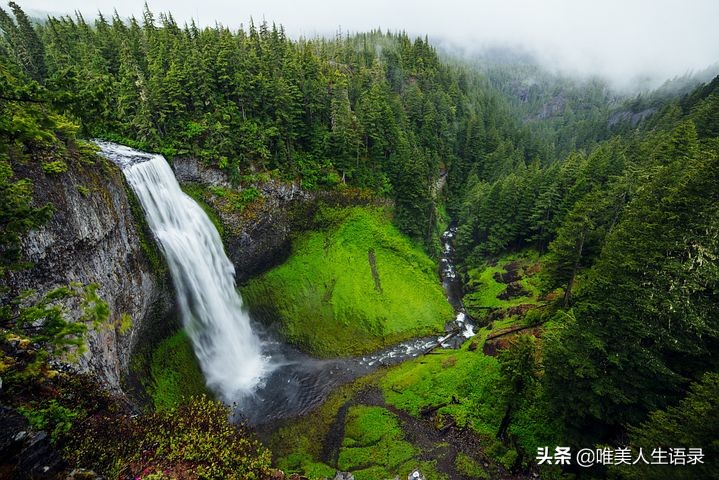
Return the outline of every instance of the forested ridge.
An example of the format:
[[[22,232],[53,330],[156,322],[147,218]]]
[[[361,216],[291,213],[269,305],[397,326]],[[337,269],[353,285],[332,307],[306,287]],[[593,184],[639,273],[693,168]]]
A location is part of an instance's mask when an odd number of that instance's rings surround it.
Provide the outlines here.
[[[503,313],[529,332],[503,345],[497,359],[481,358],[493,374],[476,387],[433,385],[448,396],[439,408],[428,400],[404,408],[416,413],[461,404],[461,422],[483,435],[488,433],[471,422],[484,414],[485,386],[500,381],[490,403],[505,416],[493,424],[507,470],[530,471],[538,445],[568,445],[577,449],[601,445],[644,447],[704,447],[705,463],[691,470],[611,467],[579,472],[590,477],[651,478],[713,478],[719,456],[716,421],[719,411],[719,77],[690,91],[669,88],[630,99],[615,94],[600,82],[552,81],[534,67],[496,65],[486,69],[460,61],[444,62],[427,38],[377,31],[326,39],[289,39],[281,26],[264,22],[237,29],[178,24],[170,14],[155,15],[147,8],[141,19],[61,17],[33,23],[12,1],[8,11],[0,9],[0,188],[2,215],[0,275],[22,267],[21,236],[49,219],[53,206],[34,203],[31,183],[13,176],[14,166],[40,160],[47,175],[60,174],[74,161],[90,161],[94,150],[81,139],[102,138],[177,157],[196,157],[240,185],[262,173],[311,191],[354,188],[393,200],[392,220],[399,230],[433,255],[438,249],[438,226],[457,225],[455,245],[468,313],[490,332],[494,308],[480,303],[488,272],[517,258],[537,264],[532,306]],[[38,318],[53,318],[56,327],[35,340],[46,345],[75,345],[84,328],[64,321],[59,309],[47,317],[47,301],[19,324],[8,309],[0,311],[3,329],[17,336]],[[226,464],[269,474],[269,454],[250,441],[239,446],[260,459],[249,468],[242,459],[228,458]],[[59,292],[57,296],[84,295],[89,324],[107,316],[92,287],[82,290]],[[394,370],[380,383],[390,404],[403,408],[391,376],[400,377]],[[87,442],[75,445],[82,460],[110,468],[107,456],[98,460]],[[138,450],[151,435],[133,423],[131,437]],[[182,408],[199,417],[216,407],[199,402]],[[442,359],[438,372],[464,368]],[[151,424],[164,427],[168,419],[157,413]],[[210,425],[232,438],[224,425]],[[516,83],[524,75],[533,81]]]
[[[632,130],[570,155],[544,168],[537,164],[523,165],[492,183],[477,176],[470,177],[459,216],[458,247],[468,269],[509,252],[530,248],[543,253],[542,291],[555,293],[556,302],[532,321],[552,323],[543,334],[541,388],[535,397],[557,421],[563,440],[576,446],[606,442],[627,441],[625,427],[646,421],[648,413],[674,404],[684,396],[690,382],[702,382],[698,388],[717,388],[712,376],[704,372],[716,372],[718,339],[717,306],[717,202],[719,193],[717,124],[719,117],[718,78],[679,99],[665,102],[656,113]],[[664,423],[668,417],[658,414],[647,425],[631,430],[629,441],[648,435],[649,430],[666,428],[667,439],[652,438],[659,444],[671,443],[670,434],[698,440],[716,428],[712,423],[685,428]],[[660,478],[666,471],[642,471],[643,478]],[[716,403],[710,403],[707,414],[716,415]],[[696,478],[709,474],[695,472]]]
[[[100,17],[90,24],[81,17],[52,18],[33,27],[21,15],[16,23],[3,13],[4,46],[14,66],[5,67],[44,85],[56,108],[79,123],[85,136],[121,140],[139,147],[158,150],[170,157],[194,154],[238,177],[256,170],[278,170],[285,179],[300,178],[305,187],[331,188],[344,183],[373,190],[396,199],[396,224],[410,236],[429,245],[436,216],[432,202],[432,188],[439,177],[448,171],[450,183],[459,189],[469,165],[478,156],[491,156],[484,167],[490,172],[512,169],[515,163],[537,157],[538,148],[514,121],[500,97],[489,89],[485,79],[469,70],[443,65],[427,39],[411,39],[407,34],[374,32],[327,39],[288,40],[282,28],[265,22],[235,31],[225,27],[201,28],[194,24],[179,26],[170,14],[154,15],[147,9],[141,20]]]

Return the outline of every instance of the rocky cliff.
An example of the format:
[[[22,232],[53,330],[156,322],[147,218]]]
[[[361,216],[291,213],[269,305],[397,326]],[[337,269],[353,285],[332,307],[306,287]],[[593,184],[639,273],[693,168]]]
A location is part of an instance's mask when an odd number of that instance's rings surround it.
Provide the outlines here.
[[[257,185],[258,198],[242,209],[227,207],[225,199],[206,190],[201,199],[215,211],[226,230],[223,238],[228,256],[235,266],[237,282],[242,282],[286,259],[290,250],[290,235],[294,227],[293,213],[300,207],[305,205],[314,197],[294,184],[282,183],[270,180]],[[232,188],[229,180],[223,172],[206,166],[194,158],[178,158],[173,161],[173,168],[179,182],[184,185],[195,184],[208,187]]]
[[[76,159],[64,173],[46,173],[37,163],[15,166],[16,178],[29,178],[34,184],[35,199],[39,203],[51,202],[55,212],[52,219],[42,228],[31,232],[24,240],[23,250],[27,259],[34,264],[32,268],[12,273],[9,283],[10,294],[15,295],[27,289],[33,289],[42,294],[56,287],[73,282],[98,284],[98,294],[108,303],[111,313],[108,323],[89,332],[86,352],[79,360],[79,370],[93,372],[112,391],[120,393],[123,379],[129,370],[131,353],[147,328],[151,320],[165,318],[172,309],[172,290],[162,269],[162,260],[146,230],[139,206],[127,187],[122,173],[117,167],[98,157],[94,164]],[[133,325],[120,325],[122,313],[130,316]],[[77,305],[69,305],[71,317],[77,310]]]
[[[367,205],[389,205],[389,200],[378,198],[360,190],[349,188],[327,191],[306,191],[297,184],[269,178],[243,186],[233,184],[224,172],[207,166],[193,158],[176,158],[172,163],[177,179],[196,199],[208,205],[217,215],[225,231],[223,239],[228,256],[234,265],[238,283],[242,283],[251,278],[286,260],[291,250],[291,238],[294,233],[312,228],[311,221],[317,208],[322,204],[334,206]],[[248,202],[236,201],[245,197],[242,192],[252,190],[255,198]],[[191,186],[200,186],[198,191]]]

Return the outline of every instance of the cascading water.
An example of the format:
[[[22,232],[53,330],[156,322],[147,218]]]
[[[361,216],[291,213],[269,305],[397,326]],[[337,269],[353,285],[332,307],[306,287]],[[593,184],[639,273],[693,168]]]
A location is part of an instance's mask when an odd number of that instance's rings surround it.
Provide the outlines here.
[[[199,205],[182,192],[171,168],[162,156],[141,152],[121,145],[98,141],[102,155],[119,165],[143,206],[148,223],[165,255],[175,286],[185,329],[188,333],[209,387],[227,403],[237,403],[242,416],[255,425],[274,424],[274,420],[304,413],[319,405],[333,389],[355,378],[369,373],[381,365],[392,365],[420,355],[438,346],[445,348],[458,346],[474,333],[461,304],[461,287],[452,263],[454,229],[450,229],[442,236],[443,248],[440,272],[448,299],[455,308],[456,318],[446,326],[447,335],[410,340],[363,357],[331,360],[317,360],[265,334],[261,338],[252,327],[249,316],[242,308],[242,301],[235,287],[233,265],[226,256],[217,230]]]
[[[440,259],[440,275],[442,282],[448,301],[455,310],[456,316],[454,322],[454,327],[461,329],[461,339],[465,339],[474,336],[474,326],[468,318],[462,300],[462,284],[461,280],[458,276],[453,262],[454,252],[454,248],[453,243],[457,230],[456,226],[452,225],[441,235],[442,249],[442,253]]]
[[[262,342],[252,329],[249,316],[242,308],[242,300],[235,288],[234,267],[226,255],[218,232],[201,207],[182,191],[169,165],[161,155],[152,155],[107,142],[97,142],[104,156],[121,166],[129,183],[137,195],[145,211],[148,224],[164,252],[176,290],[184,326],[190,338],[209,387],[229,403],[239,401],[253,393],[272,369],[269,359],[262,353]]]

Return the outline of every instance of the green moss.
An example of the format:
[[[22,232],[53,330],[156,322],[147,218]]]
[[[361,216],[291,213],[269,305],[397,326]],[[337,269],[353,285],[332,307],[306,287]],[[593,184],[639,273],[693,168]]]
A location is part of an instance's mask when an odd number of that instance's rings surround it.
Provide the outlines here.
[[[68,170],[68,166],[64,161],[60,160],[48,162],[42,164],[43,171],[47,174],[59,174],[64,173]]]
[[[499,377],[499,369],[497,359],[482,354],[480,349],[470,352],[467,345],[458,351],[444,350],[405,363],[391,369],[379,382],[387,402],[417,417],[424,408],[439,407],[437,413],[452,416],[460,428],[466,426],[483,435],[492,436],[496,433],[503,414],[502,403],[498,397],[496,387]]]
[[[262,198],[262,193],[258,188],[251,186],[239,189],[229,189],[218,186],[211,186],[206,187],[207,191],[213,195],[222,199],[221,208],[228,212],[242,212],[246,206],[258,199]]]
[[[339,446],[338,465],[326,465],[320,461],[324,444],[341,408],[354,400],[356,394],[369,386],[375,384],[384,372],[377,372],[340,388],[331,394],[325,403],[306,416],[294,419],[275,432],[269,442],[269,446],[277,457],[276,465],[287,473],[298,473],[311,478],[333,478],[336,469],[351,471],[357,480],[368,479],[394,478],[398,474],[404,478],[415,468],[419,468],[428,478],[437,479],[447,478],[437,472],[434,463],[422,460],[420,450],[406,441],[398,417],[381,407],[359,405],[348,407],[344,426],[344,436]]]
[[[382,478],[407,477],[414,469],[419,468],[427,478],[437,479],[445,477],[438,473],[431,462],[420,462],[418,458],[421,452],[414,446],[406,441],[398,418],[386,409],[381,407],[359,405],[351,407],[348,411],[345,427],[345,435],[339,455],[338,464],[339,470],[352,472],[357,480],[374,480]]]
[[[456,469],[462,474],[470,478],[482,480],[489,479],[490,477],[489,473],[485,470],[483,466],[472,458],[464,453],[460,452],[456,457],[455,462]]]
[[[357,392],[376,381],[380,373],[378,372],[340,387],[331,394],[324,403],[308,415],[291,420],[275,432],[269,441],[269,445],[274,454],[278,456],[278,466],[289,472],[303,472],[296,460],[304,458],[317,459],[321,457],[323,444],[342,406],[352,399]]]
[[[181,404],[183,400],[195,395],[205,394],[206,390],[203,376],[193,351],[191,343],[185,332],[181,330],[172,336],[162,341],[152,353],[150,369],[152,382],[149,391],[156,409],[168,409],[173,408]]]
[[[467,272],[469,277],[467,284],[467,293],[463,298],[464,304],[470,314],[475,317],[480,317],[486,312],[485,308],[505,308],[522,304],[536,304],[541,293],[538,276],[528,273],[537,268],[539,258],[536,252],[528,250],[517,254],[513,254],[502,257],[494,266],[486,265],[471,269]],[[520,282],[527,295],[504,300],[497,297],[508,288],[506,283],[499,282],[493,277],[498,273],[507,273],[506,266],[512,262],[516,262],[519,267]]]
[[[399,473],[400,467],[409,462],[418,452],[412,445],[404,441],[404,435],[397,418],[383,407],[355,406],[349,409],[345,429],[345,435],[339,456],[338,465],[339,470],[354,472],[357,480],[383,478],[390,478]]]
[[[404,339],[441,331],[445,322],[452,318],[453,312],[446,300],[436,273],[436,266],[423,251],[400,234],[383,209],[354,207],[345,209],[324,209],[318,216],[318,223],[325,226],[323,230],[304,234],[294,241],[292,255],[286,263],[249,282],[242,290],[243,297],[251,308],[261,308],[273,310],[283,323],[283,332],[288,340],[319,356],[353,355],[368,352]]]
[[[303,453],[294,453],[280,459],[276,463],[279,468],[286,472],[302,472],[303,475],[312,479],[319,478],[334,478],[336,469],[325,464],[314,460],[311,456]]]

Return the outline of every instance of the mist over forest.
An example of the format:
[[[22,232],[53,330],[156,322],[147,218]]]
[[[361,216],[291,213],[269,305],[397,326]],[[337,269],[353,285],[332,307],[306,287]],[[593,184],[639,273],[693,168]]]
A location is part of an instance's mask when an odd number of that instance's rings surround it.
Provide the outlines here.
[[[0,477],[18,479],[239,479],[312,480],[716,479],[719,463],[719,80],[719,3],[706,1],[601,2],[542,1],[346,2],[277,0],[264,2],[70,1],[29,0],[0,5]]]

